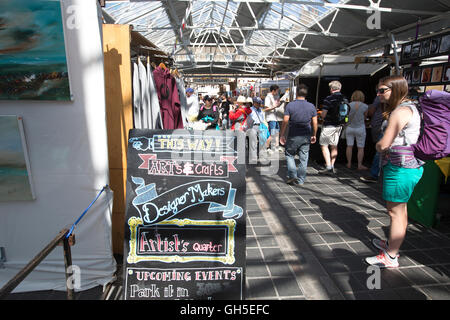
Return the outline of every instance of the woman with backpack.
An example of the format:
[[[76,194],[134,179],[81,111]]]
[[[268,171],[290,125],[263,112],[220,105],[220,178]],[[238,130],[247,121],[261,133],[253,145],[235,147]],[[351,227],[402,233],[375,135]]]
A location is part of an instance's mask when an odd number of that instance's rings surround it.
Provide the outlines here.
[[[388,268],[395,268],[399,266],[398,257],[399,250],[405,237],[408,222],[407,203],[416,185],[422,177],[423,171],[423,162],[415,157],[411,144],[415,144],[419,137],[421,125],[421,119],[419,111],[413,101],[407,99],[408,87],[406,79],[401,76],[390,76],[381,79],[378,84],[377,95],[385,106],[383,116],[385,120],[382,127],[384,134],[380,141],[376,144],[376,150],[382,155],[383,181],[383,198],[386,202],[386,206],[391,220],[388,240],[373,239],[372,244],[381,251],[378,255],[364,259],[368,264]]]
[[[210,96],[205,96],[204,101],[205,103],[202,107],[201,105],[198,115],[197,119],[206,123],[210,125],[205,129],[216,129],[217,123],[218,125],[219,115],[217,105],[213,104],[213,100]]]

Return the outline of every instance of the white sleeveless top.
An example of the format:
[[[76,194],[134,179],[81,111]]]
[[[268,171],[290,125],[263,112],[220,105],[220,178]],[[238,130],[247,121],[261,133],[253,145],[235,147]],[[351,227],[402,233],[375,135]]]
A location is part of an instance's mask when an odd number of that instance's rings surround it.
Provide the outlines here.
[[[412,117],[410,120],[395,138],[391,146],[403,146],[408,145],[415,144],[419,138],[421,125],[421,118],[416,106],[413,102],[405,102],[401,104],[396,108],[401,107],[409,107],[413,113]]]

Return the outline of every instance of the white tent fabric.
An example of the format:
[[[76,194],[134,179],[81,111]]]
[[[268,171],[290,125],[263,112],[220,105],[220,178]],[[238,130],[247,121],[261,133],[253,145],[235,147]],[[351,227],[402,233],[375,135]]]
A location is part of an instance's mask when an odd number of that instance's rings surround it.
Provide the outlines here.
[[[301,67],[295,74],[296,77],[305,77],[334,76],[350,76],[373,75],[388,65],[384,60],[380,58],[380,63],[355,63],[356,56],[330,55],[321,55],[311,60]]]
[[[0,247],[5,247],[6,261],[0,272],[0,288],[12,278],[53,239],[64,227],[70,227],[109,181],[108,155],[106,121],[106,107],[104,90],[98,90],[104,86],[103,51],[101,37],[101,25],[98,19],[98,10],[101,10],[96,0],[62,0],[62,22],[69,21],[71,11],[67,9],[75,6],[77,16],[82,17],[84,21],[75,28],[70,28],[64,22],[66,52],[71,90],[74,96],[73,101],[0,101],[0,115],[21,115],[23,121],[36,199],[31,201],[8,201],[0,203]],[[112,251],[111,230],[112,192],[103,193],[75,228],[76,244],[71,248],[73,265],[78,267],[80,284],[76,291],[86,290],[98,285],[104,285],[113,280],[116,269],[116,263]],[[66,290],[64,259],[62,247],[56,247],[40,264],[13,292],[44,290]]]

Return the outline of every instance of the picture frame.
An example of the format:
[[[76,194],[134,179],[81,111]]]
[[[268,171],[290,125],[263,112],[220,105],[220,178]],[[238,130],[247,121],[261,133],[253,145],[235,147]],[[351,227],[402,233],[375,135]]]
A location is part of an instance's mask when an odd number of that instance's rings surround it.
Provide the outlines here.
[[[421,78],[421,83],[427,83],[431,82],[431,78],[432,68],[430,67],[424,67],[423,69],[422,67]]]
[[[445,53],[449,52],[450,54],[450,34],[446,34],[448,35],[443,35],[441,38],[439,53]]]
[[[53,101],[73,101],[73,97],[70,84],[69,70],[64,28],[64,20],[62,14],[62,6],[61,1],[38,0],[1,0],[0,5],[0,11],[2,15],[0,20],[0,100],[30,100]]]
[[[411,55],[410,57],[413,58],[419,57],[421,45],[421,42],[417,42],[412,44]]]
[[[430,52],[430,47],[431,41],[430,39],[426,39],[421,42],[421,48],[420,55],[421,57],[428,56]]]
[[[412,70],[412,78],[411,82],[412,84],[416,84],[420,83],[421,76],[421,72],[420,68],[417,68]]]
[[[410,69],[406,69],[403,71],[403,75],[406,80],[408,84],[411,84],[412,78],[412,71]]]
[[[442,82],[448,82],[446,83],[450,82],[450,64],[446,64],[448,65],[445,65],[443,74],[442,78]]]
[[[409,59],[411,55],[411,50],[412,46],[411,44],[408,44],[404,45],[402,50],[403,52],[403,59]]]
[[[430,50],[430,55],[437,54],[439,52],[439,48],[441,39],[441,37],[436,37],[431,39]]]
[[[431,79],[431,82],[434,83],[441,82],[442,79],[443,67],[442,65],[440,66],[433,67]]]
[[[14,115],[0,115],[0,202],[17,201],[26,201],[35,200],[35,194],[32,181],[30,162],[23,124],[23,117]]]

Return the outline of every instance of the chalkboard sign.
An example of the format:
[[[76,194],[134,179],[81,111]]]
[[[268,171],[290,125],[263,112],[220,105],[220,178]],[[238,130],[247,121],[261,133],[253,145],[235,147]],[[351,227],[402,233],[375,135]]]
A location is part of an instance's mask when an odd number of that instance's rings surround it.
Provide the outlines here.
[[[127,209],[125,223],[124,268],[124,299],[241,299],[245,298],[245,239],[246,235],[245,200],[245,140],[242,132],[223,131],[148,130],[134,129],[129,132],[128,149],[127,194]]]

